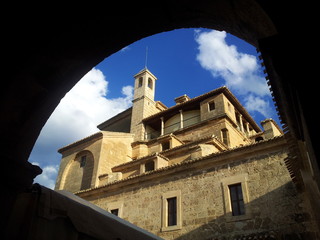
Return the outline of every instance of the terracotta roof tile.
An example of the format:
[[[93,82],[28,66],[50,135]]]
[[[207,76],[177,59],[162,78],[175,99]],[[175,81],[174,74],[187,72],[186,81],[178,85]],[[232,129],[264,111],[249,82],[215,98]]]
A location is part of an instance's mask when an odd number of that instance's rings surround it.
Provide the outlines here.
[[[230,153],[250,148],[267,143],[268,142],[275,141],[279,139],[283,139],[285,135],[281,135],[267,140],[264,140],[257,142],[234,148],[229,150],[224,151],[210,154],[205,156],[190,160],[178,163],[173,164],[169,166],[164,167],[150,171],[137,175],[135,175],[119,180],[109,183],[105,184],[105,185],[92,188],[79,191],[74,194],[78,194],[88,192],[99,189],[109,186],[128,181],[132,179],[135,179],[140,178],[147,175],[150,175],[162,172],[182,166],[190,165],[191,164],[211,158],[221,156]]]

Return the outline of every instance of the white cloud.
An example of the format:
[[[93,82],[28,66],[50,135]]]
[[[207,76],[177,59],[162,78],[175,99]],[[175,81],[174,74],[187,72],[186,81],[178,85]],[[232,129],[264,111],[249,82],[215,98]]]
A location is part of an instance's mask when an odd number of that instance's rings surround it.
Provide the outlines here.
[[[37,179],[41,179],[42,182],[46,182],[52,187],[51,180],[57,176],[53,174],[53,166],[59,165],[61,155],[57,153],[58,149],[66,145],[95,133],[100,130],[96,126],[106,120],[131,106],[133,94],[133,86],[124,86],[122,89],[122,97],[111,99],[106,99],[107,93],[108,83],[102,72],[95,68],[90,71],[68,92],[54,111],[43,128],[30,156],[29,162],[38,162],[40,166],[44,171]]]
[[[126,86],[122,88],[122,94],[126,96],[126,100],[130,100],[130,102],[132,101],[133,97],[133,90],[134,92],[133,86]]]
[[[37,176],[34,180],[35,183],[38,183],[51,189],[54,189],[55,185],[55,181],[58,171],[59,166],[57,165],[49,165],[42,168],[43,171],[41,175]],[[36,162],[32,162],[33,166],[34,165],[40,166],[40,164]]]
[[[249,111],[255,111],[259,112],[266,117],[271,117],[264,114],[269,114],[270,105],[266,98],[270,97],[270,93],[265,79],[262,75],[258,60],[255,56],[239,52],[236,46],[227,44],[226,39],[227,35],[225,31],[217,31],[213,30],[208,32],[203,32],[199,31],[195,32],[195,39],[198,44],[198,51],[197,60],[203,68],[211,72],[214,77],[220,77],[224,79],[226,86],[239,95],[246,96],[246,105]]]
[[[67,144],[71,142],[87,136],[98,131],[96,126],[107,119],[128,108],[131,106],[133,86],[124,86],[121,93],[125,96],[114,99],[106,99],[108,83],[100,70],[96,69],[92,69],[67,93],[50,117],[42,131],[40,137],[45,140],[54,140],[54,142],[58,141],[62,144]]]
[[[251,94],[250,94],[244,98],[244,105],[246,109],[250,112],[256,111],[261,113],[262,115],[271,117],[273,115],[271,107],[268,101],[258,96],[255,96]]]

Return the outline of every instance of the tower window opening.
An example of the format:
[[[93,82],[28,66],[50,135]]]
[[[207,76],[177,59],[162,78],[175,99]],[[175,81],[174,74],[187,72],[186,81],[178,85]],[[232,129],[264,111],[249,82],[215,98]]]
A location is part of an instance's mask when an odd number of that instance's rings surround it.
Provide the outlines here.
[[[153,83],[151,78],[148,78],[148,87],[151,89],[153,89]]]
[[[143,82],[143,78],[141,76],[138,81],[138,87],[142,87]]]

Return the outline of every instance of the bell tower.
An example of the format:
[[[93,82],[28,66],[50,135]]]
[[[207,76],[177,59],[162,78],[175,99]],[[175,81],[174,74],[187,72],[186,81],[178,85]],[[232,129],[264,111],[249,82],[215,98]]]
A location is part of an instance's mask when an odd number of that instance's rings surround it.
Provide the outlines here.
[[[132,109],[132,115],[130,132],[134,134],[135,141],[144,140],[145,138],[145,128],[141,120],[157,112],[156,108],[156,104],[154,100],[155,90],[155,83],[157,79],[146,67],[134,76],[135,81],[134,86],[134,93]]]

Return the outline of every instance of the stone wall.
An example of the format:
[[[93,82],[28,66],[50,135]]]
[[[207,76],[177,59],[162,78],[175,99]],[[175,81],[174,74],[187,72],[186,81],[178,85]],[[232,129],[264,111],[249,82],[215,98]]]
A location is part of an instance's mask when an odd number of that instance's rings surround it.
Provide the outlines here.
[[[209,98],[208,98],[200,103],[201,115],[201,121],[203,121],[220,115],[225,113],[226,112],[224,106],[224,98],[225,98],[223,94],[219,94],[219,95]],[[213,108],[215,109],[210,110],[208,104],[212,102],[214,102],[215,107]]]
[[[120,217],[166,239],[188,239],[192,240],[215,239],[232,239],[236,237],[255,234],[270,234],[276,239],[282,239],[286,236],[305,236],[313,231],[313,225],[309,220],[308,207],[303,201],[292,182],[284,163],[287,153],[283,144],[283,139],[279,138],[270,142],[265,142],[202,158],[151,173],[110,184],[102,188],[83,192],[78,195],[107,210],[109,205],[121,206]],[[163,221],[163,197],[175,193],[181,201],[178,205],[178,213],[181,217],[178,227],[171,229],[165,228]],[[228,194],[228,184],[241,183],[245,202],[245,215],[235,216],[230,215],[230,202]]]
[[[211,135],[213,135],[219,138],[221,142],[223,141],[222,136],[221,129],[228,129],[229,141],[229,147],[231,148],[247,144],[251,142],[243,133],[236,129],[228,119],[224,118],[217,118],[215,119],[211,119],[206,121],[201,125],[199,125],[195,128],[190,127],[174,133],[177,137],[183,141],[195,141],[204,137]]]
[[[95,186],[93,182],[94,161],[94,157],[92,153],[87,150],[85,150],[80,152],[76,155],[75,159],[72,159],[68,164],[66,169],[65,170],[65,175],[63,184],[64,188],[69,190],[67,191],[69,191],[73,192],[85,189],[88,189]],[[82,166],[82,157],[85,157],[85,166]]]
[[[109,173],[112,173],[112,167],[116,166],[123,163],[131,161],[132,155],[132,151],[131,144],[133,141],[133,135],[128,133],[111,132],[103,131],[103,137],[100,152],[100,156],[98,165],[98,175]]]
[[[75,192],[81,190],[86,186],[89,188],[95,186],[95,180],[97,177],[97,169],[98,165],[97,162],[100,157],[100,152],[102,141],[103,135],[101,131],[84,139],[67,146],[59,150],[62,155],[55,187],[56,190],[64,189],[71,192]],[[84,167],[80,169],[80,158],[83,154],[88,156],[88,164]],[[83,180],[84,172],[90,172],[90,178],[86,173],[87,176],[85,180]]]
[[[133,134],[124,133],[101,131],[89,137],[70,145],[70,149],[68,146],[61,151],[62,157],[57,178],[55,189],[63,189],[74,192],[95,187],[102,184],[99,183],[99,176],[112,173],[111,167],[130,161],[132,153],[131,144],[133,141]],[[80,168],[80,157],[85,154],[87,158],[86,166]]]

